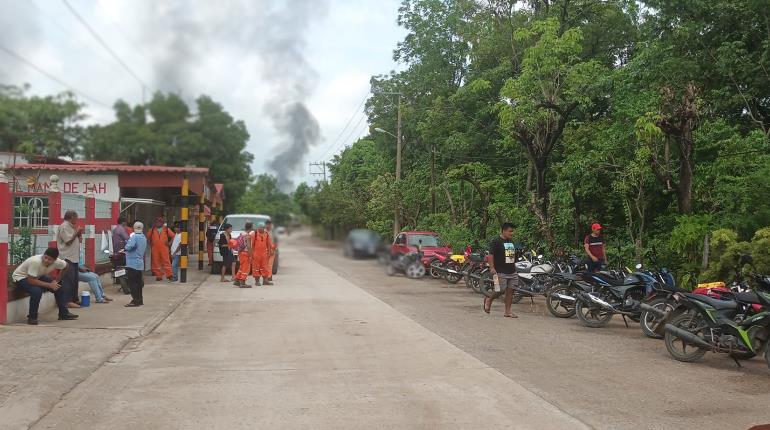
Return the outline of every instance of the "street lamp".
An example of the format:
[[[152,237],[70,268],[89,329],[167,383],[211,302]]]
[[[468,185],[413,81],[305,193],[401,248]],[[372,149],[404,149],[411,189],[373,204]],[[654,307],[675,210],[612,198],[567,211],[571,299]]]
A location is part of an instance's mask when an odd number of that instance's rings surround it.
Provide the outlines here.
[[[381,128],[375,128],[374,130],[377,132],[389,135],[397,139],[399,138],[396,135]]]

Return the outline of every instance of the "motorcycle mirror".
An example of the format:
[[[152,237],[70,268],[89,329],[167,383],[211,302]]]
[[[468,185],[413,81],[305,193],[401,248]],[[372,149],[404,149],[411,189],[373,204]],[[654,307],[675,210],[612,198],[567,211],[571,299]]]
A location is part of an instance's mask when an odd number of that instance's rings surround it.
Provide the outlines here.
[[[641,263],[637,263],[639,264],[635,264],[637,265],[635,266],[637,270],[641,269],[642,268],[642,264]]]

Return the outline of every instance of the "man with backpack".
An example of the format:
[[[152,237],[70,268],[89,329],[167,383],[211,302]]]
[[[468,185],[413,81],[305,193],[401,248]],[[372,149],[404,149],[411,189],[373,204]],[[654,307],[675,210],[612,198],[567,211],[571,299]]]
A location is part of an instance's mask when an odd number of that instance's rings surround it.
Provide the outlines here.
[[[234,285],[240,288],[252,288],[246,281],[251,271],[252,247],[252,238],[253,222],[245,222],[244,230],[237,239],[237,245],[235,250],[238,252],[239,266],[238,272],[234,277]]]

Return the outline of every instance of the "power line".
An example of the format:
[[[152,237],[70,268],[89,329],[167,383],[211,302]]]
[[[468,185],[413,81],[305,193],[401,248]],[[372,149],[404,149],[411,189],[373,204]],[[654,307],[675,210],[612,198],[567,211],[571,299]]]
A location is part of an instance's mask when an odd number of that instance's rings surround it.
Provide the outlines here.
[[[369,94],[369,90],[367,90],[358,106],[350,117],[347,122],[343,128],[337,136],[326,149],[323,154],[320,158],[322,159],[326,157],[331,149],[337,146],[338,142],[340,138],[345,132],[353,120],[360,111],[364,104],[368,98]]]
[[[356,135],[360,135],[363,131],[365,129],[368,127],[368,123],[364,122],[364,126],[362,129],[360,126],[363,119],[367,117],[365,115],[361,115],[361,116],[356,124],[350,131],[346,138],[342,140],[332,152],[331,155],[333,156],[341,147],[345,146],[349,143],[350,139]],[[355,132],[358,131],[358,133]]]
[[[89,100],[93,103],[108,109],[112,109],[111,106],[77,89],[44,70],[7,47],[0,45],[0,49],[8,55],[16,59],[44,76],[68,89],[72,92],[77,94],[84,98]]]
[[[76,43],[80,46],[90,50],[110,67],[115,70],[118,70],[117,65],[100,50],[97,50],[95,47],[84,42],[81,38],[73,36],[72,32],[68,30],[60,23],[58,19],[54,17],[39,5],[35,0],[30,0],[32,1],[25,2],[29,7],[34,9],[36,12],[45,17],[67,37],[67,41]]]
[[[135,72],[123,61],[85,20],[70,4],[67,0],[61,0],[64,4],[76,18],[91,34],[111,55],[135,80],[142,86],[143,90],[149,89],[149,86],[143,82]],[[144,91],[143,93],[143,99],[144,97]]]

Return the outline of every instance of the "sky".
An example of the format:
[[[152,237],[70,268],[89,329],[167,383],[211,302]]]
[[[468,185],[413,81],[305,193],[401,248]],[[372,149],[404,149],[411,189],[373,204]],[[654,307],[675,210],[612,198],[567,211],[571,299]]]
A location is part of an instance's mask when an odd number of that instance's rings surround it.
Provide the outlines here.
[[[384,74],[400,67],[392,60],[392,51],[407,33],[396,24],[399,0],[0,0],[0,84],[31,84],[30,94],[49,95],[72,88],[87,106],[88,123],[108,123],[114,119],[111,106],[119,98],[136,105],[156,89],[177,92],[189,101],[205,93],[223,105],[232,116],[245,122],[251,137],[247,150],[256,156],[252,169],[255,174],[269,171],[294,183],[311,180],[308,163],[325,161],[370,131],[363,110],[371,75]]]

